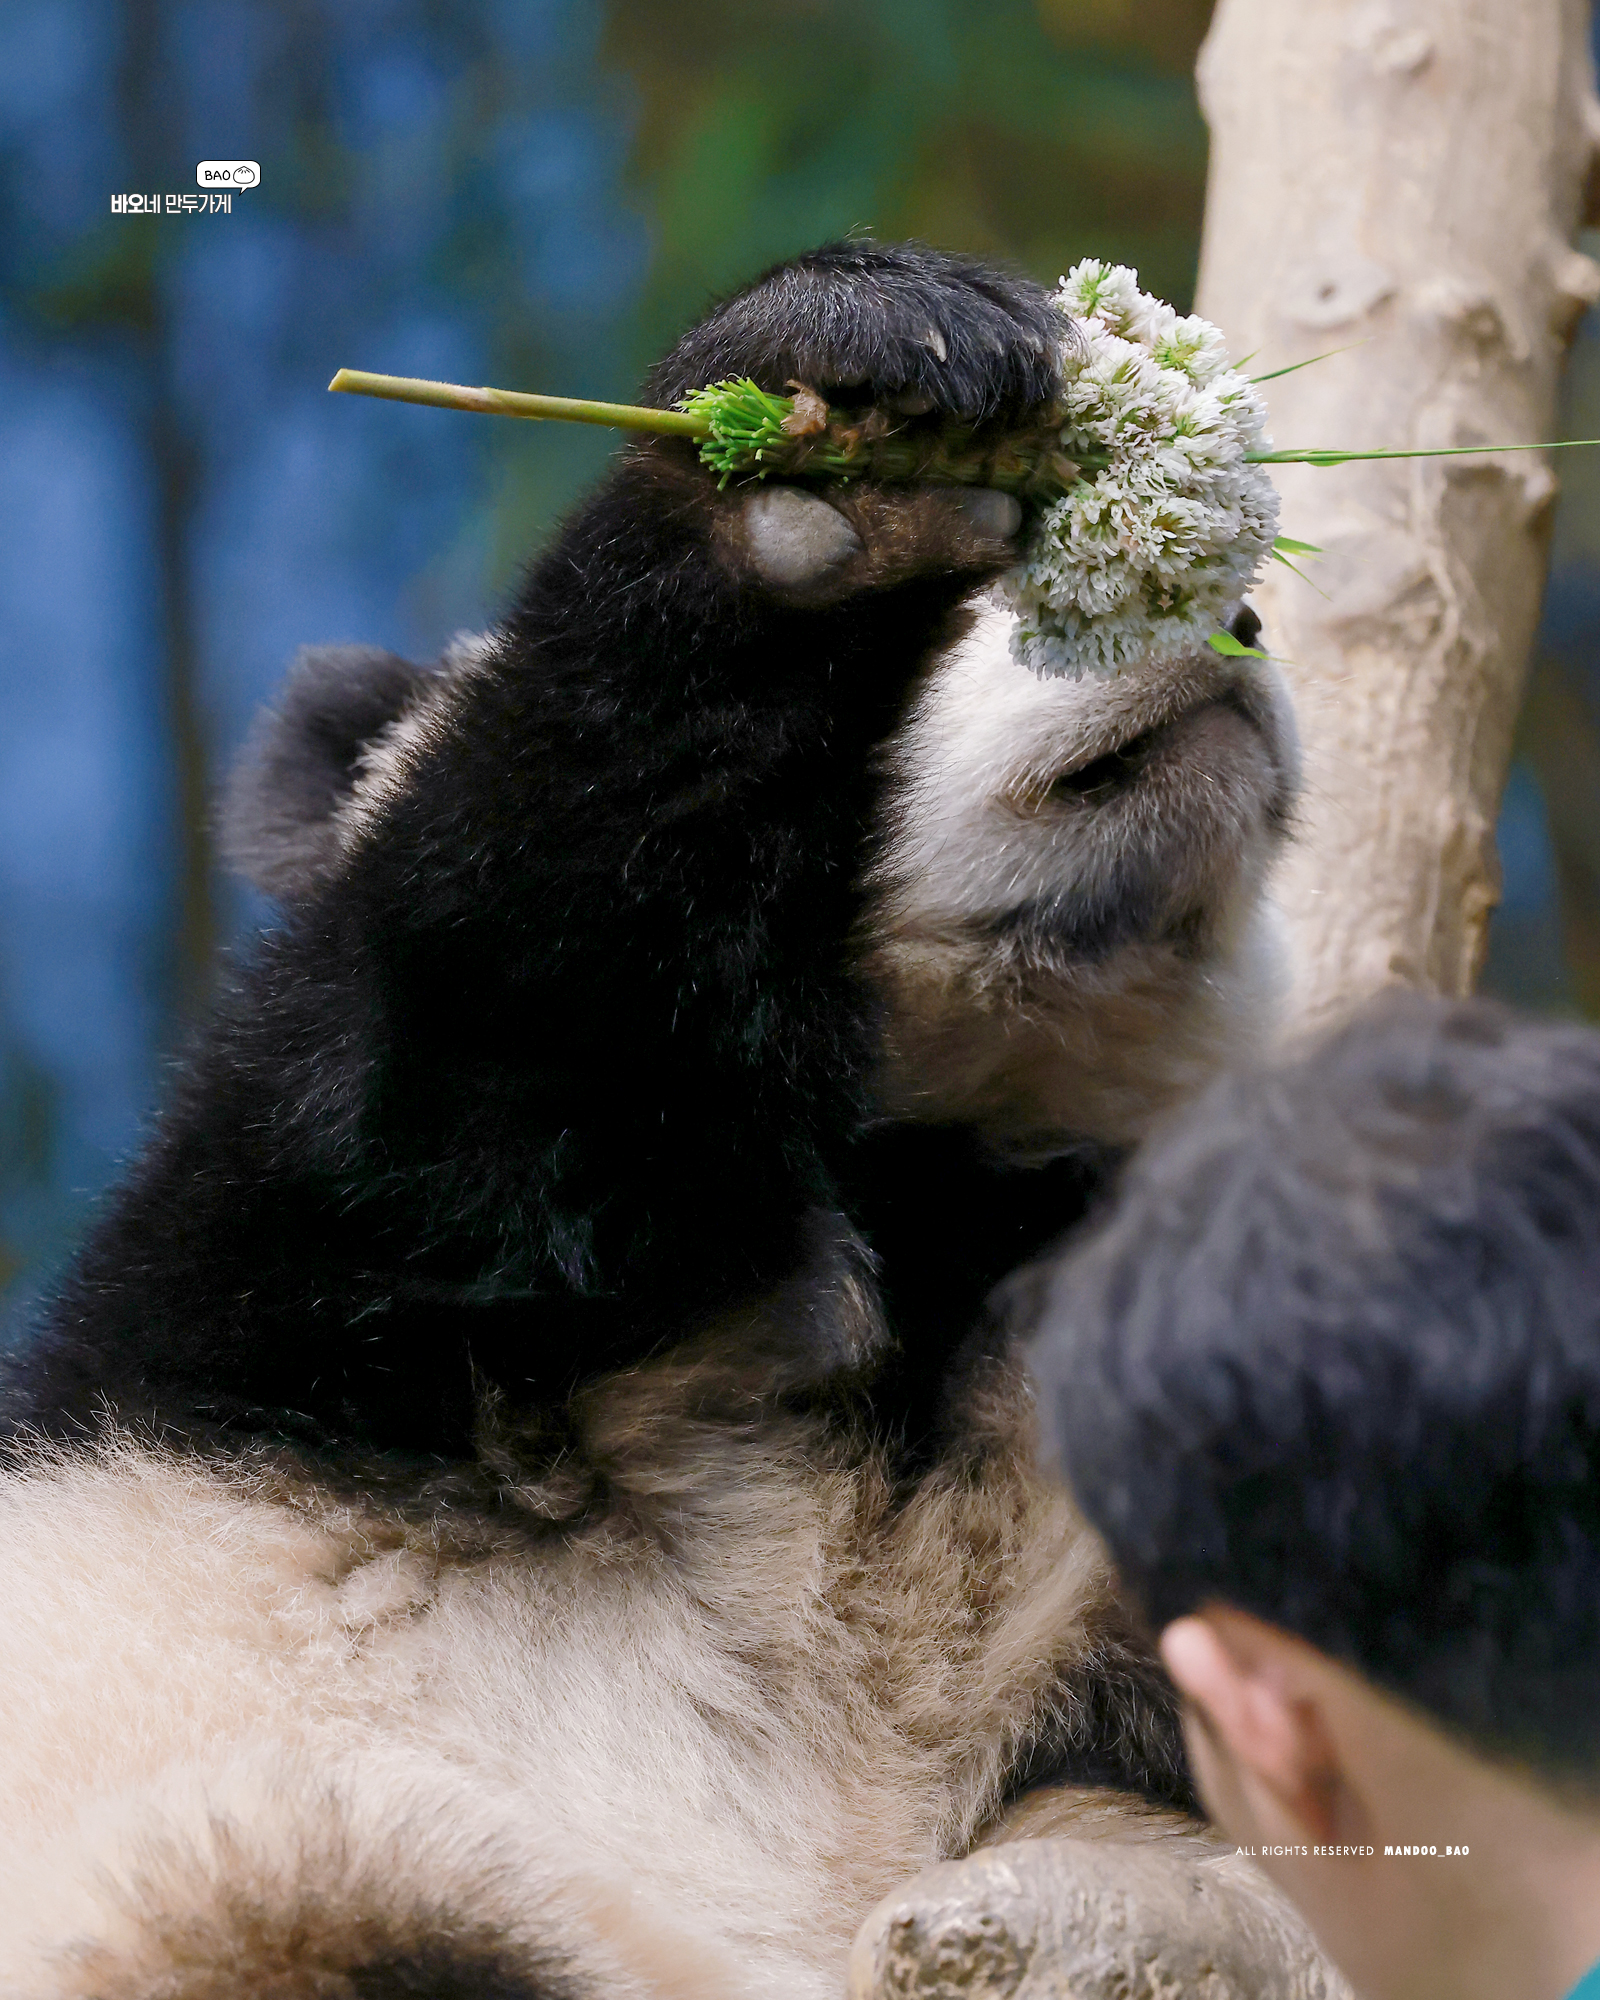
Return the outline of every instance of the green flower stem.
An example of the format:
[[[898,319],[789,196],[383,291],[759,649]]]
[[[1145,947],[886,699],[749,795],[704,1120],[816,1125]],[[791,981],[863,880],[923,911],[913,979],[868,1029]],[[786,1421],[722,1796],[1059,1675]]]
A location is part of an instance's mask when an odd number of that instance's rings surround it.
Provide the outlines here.
[[[839,479],[866,476],[885,482],[985,485],[1040,503],[1059,497],[1080,479],[1103,470],[1104,460],[1087,455],[1069,458],[1049,425],[996,437],[953,426],[918,431],[889,428],[876,413],[861,422],[835,409],[797,420],[797,399],[768,393],[746,379],[702,387],[673,410],[449,384],[341,368],[331,381],[330,390],[475,412],[533,419],[571,421],[696,439],[704,462],[721,478],[764,477]],[[1600,440],[1564,440],[1547,443],[1388,450],[1285,449],[1246,454],[1251,463],[1332,466],[1370,460],[1423,458],[1593,446]]]

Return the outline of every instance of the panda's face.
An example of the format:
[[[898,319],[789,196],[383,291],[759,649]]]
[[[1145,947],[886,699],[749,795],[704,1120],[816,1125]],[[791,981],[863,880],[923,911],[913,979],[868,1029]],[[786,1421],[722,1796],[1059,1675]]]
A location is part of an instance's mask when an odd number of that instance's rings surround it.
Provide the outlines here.
[[[1049,1150],[1070,1136],[1125,1142],[1222,1063],[1268,1034],[1279,984],[1275,923],[1262,883],[1293,806],[1298,761],[1287,693],[1270,663],[1211,652],[1078,680],[1036,678],[1009,658],[1007,614],[986,605],[969,635],[935,663],[890,754],[890,783],[862,944],[869,973],[886,1006],[879,1100],[887,1116],[978,1123],[996,1143],[1023,1154]]]

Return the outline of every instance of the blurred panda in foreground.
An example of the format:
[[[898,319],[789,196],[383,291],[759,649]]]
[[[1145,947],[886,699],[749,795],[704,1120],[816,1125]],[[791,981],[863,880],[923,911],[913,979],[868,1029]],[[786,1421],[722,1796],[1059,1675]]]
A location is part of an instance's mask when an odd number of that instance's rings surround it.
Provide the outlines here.
[[[1296,1060],[1218,1085],[1145,1152],[1111,1220],[1061,1265],[1047,1289],[1035,1359],[1044,1408],[1075,1492],[1153,1627],[1185,1700],[1195,1770],[1214,1817],[1299,1904],[1328,1950],[1372,2000],[1595,1999],[1600,1980],[1600,1034],[1590,1027],[1518,1019],[1488,1004],[1390,996]]]

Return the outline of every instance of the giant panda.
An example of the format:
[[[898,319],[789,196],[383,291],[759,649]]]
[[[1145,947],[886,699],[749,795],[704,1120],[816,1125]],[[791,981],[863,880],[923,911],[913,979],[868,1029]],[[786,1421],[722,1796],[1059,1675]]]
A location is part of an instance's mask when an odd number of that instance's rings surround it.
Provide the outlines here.
[[[720,488],[681,440],[633,442],[536,559],[503,619],[426,669],[359,647],[306,654],[249,746],[225,805],[224,845],[282,915],[232,970],[142,1153],[108,1203],[7,1382],[0,1536],[0,1991],[19,2000],[506,2000],[838,1994],[850,1938],[873,1901],[928,1862],[1039,1829],[1199,1839],[1169,1696],[1088,1532],[1033,1465],[1030,1395],[993,1289],[1071,1225],[1153,1117],[1269,1032],[1277,963],[1263,877],[1292,813],[1296,754],[1284,689],[1264,662],[1212,653],[1083,681],[1036,679],[1012,662],[993,582],[1015,557],[1022,510],[1004,494],[881,486]],[[849,241],[788,262],[716,307],[651,374],[655,403],[735,373],[927,426],[948,415],[1000,427],[1052,401],[1061,321],[1037,286],[945,253]]]

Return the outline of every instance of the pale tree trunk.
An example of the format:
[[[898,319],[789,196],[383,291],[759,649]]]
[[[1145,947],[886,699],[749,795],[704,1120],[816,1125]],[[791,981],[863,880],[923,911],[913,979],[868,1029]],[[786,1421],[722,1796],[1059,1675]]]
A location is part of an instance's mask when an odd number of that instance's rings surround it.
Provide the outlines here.
[[[1359,341],[1359,347],[1266,385],[1276,444],[1411,448],[1549,438],[1561,360],[1575,321],[1600,290],[1600,270],[1574,250],[1599,129],[1589,50],[1589,7],[1576,0],[1220,0],[1198,71],[1213,149],[1198,306],[1262,372]],[[1492,836],[1544,575],[1555,478],[1545,454],[1279,468],[1283,532],[1326,551],[1308,570],[1316,590],[1275,564],[1256,600],[1295,692],[1307,762],[1301,830],[1275,884],[1292,932],[1292,1022],[1316,1022],[1390,981],[1461,993],[1474,983],[1499,885]]]
[[[1267,385],[1276,442],[1287,445],[1408,448],[1548,439],[1562,355],[1578,316],[1600,291],[1600,271],[1572,248],[1600,135],[1588,45],[1588,8],[1577,0],[1220,0],[1199,70],[1213,146],[1199,308],[1262,373],[1353,342],[1357,349]],[[1498,885],[1492,833],[1544,577],[1554,475],[1542,453],[1280,470],[1284,533],[1322,547],[1312,587],[1276,566],[1256,598],[1296,696],[1307,763],[1301,828],[1276,885],[1292,930],[1294,1022],[1314,1023],[1392,981],[1464,993],[1475,978]],[[1328,2000],[1348,1992],[1288,1906],[1248,1863],[1173,1829],[1161,1838],[1107,1807],[1100,1837],[1019,1841],[929,1871],[885,1901],[863,1927],[851,1965],[850,2000],[1142,2000],[1203,1989],[1223,2000]]]

